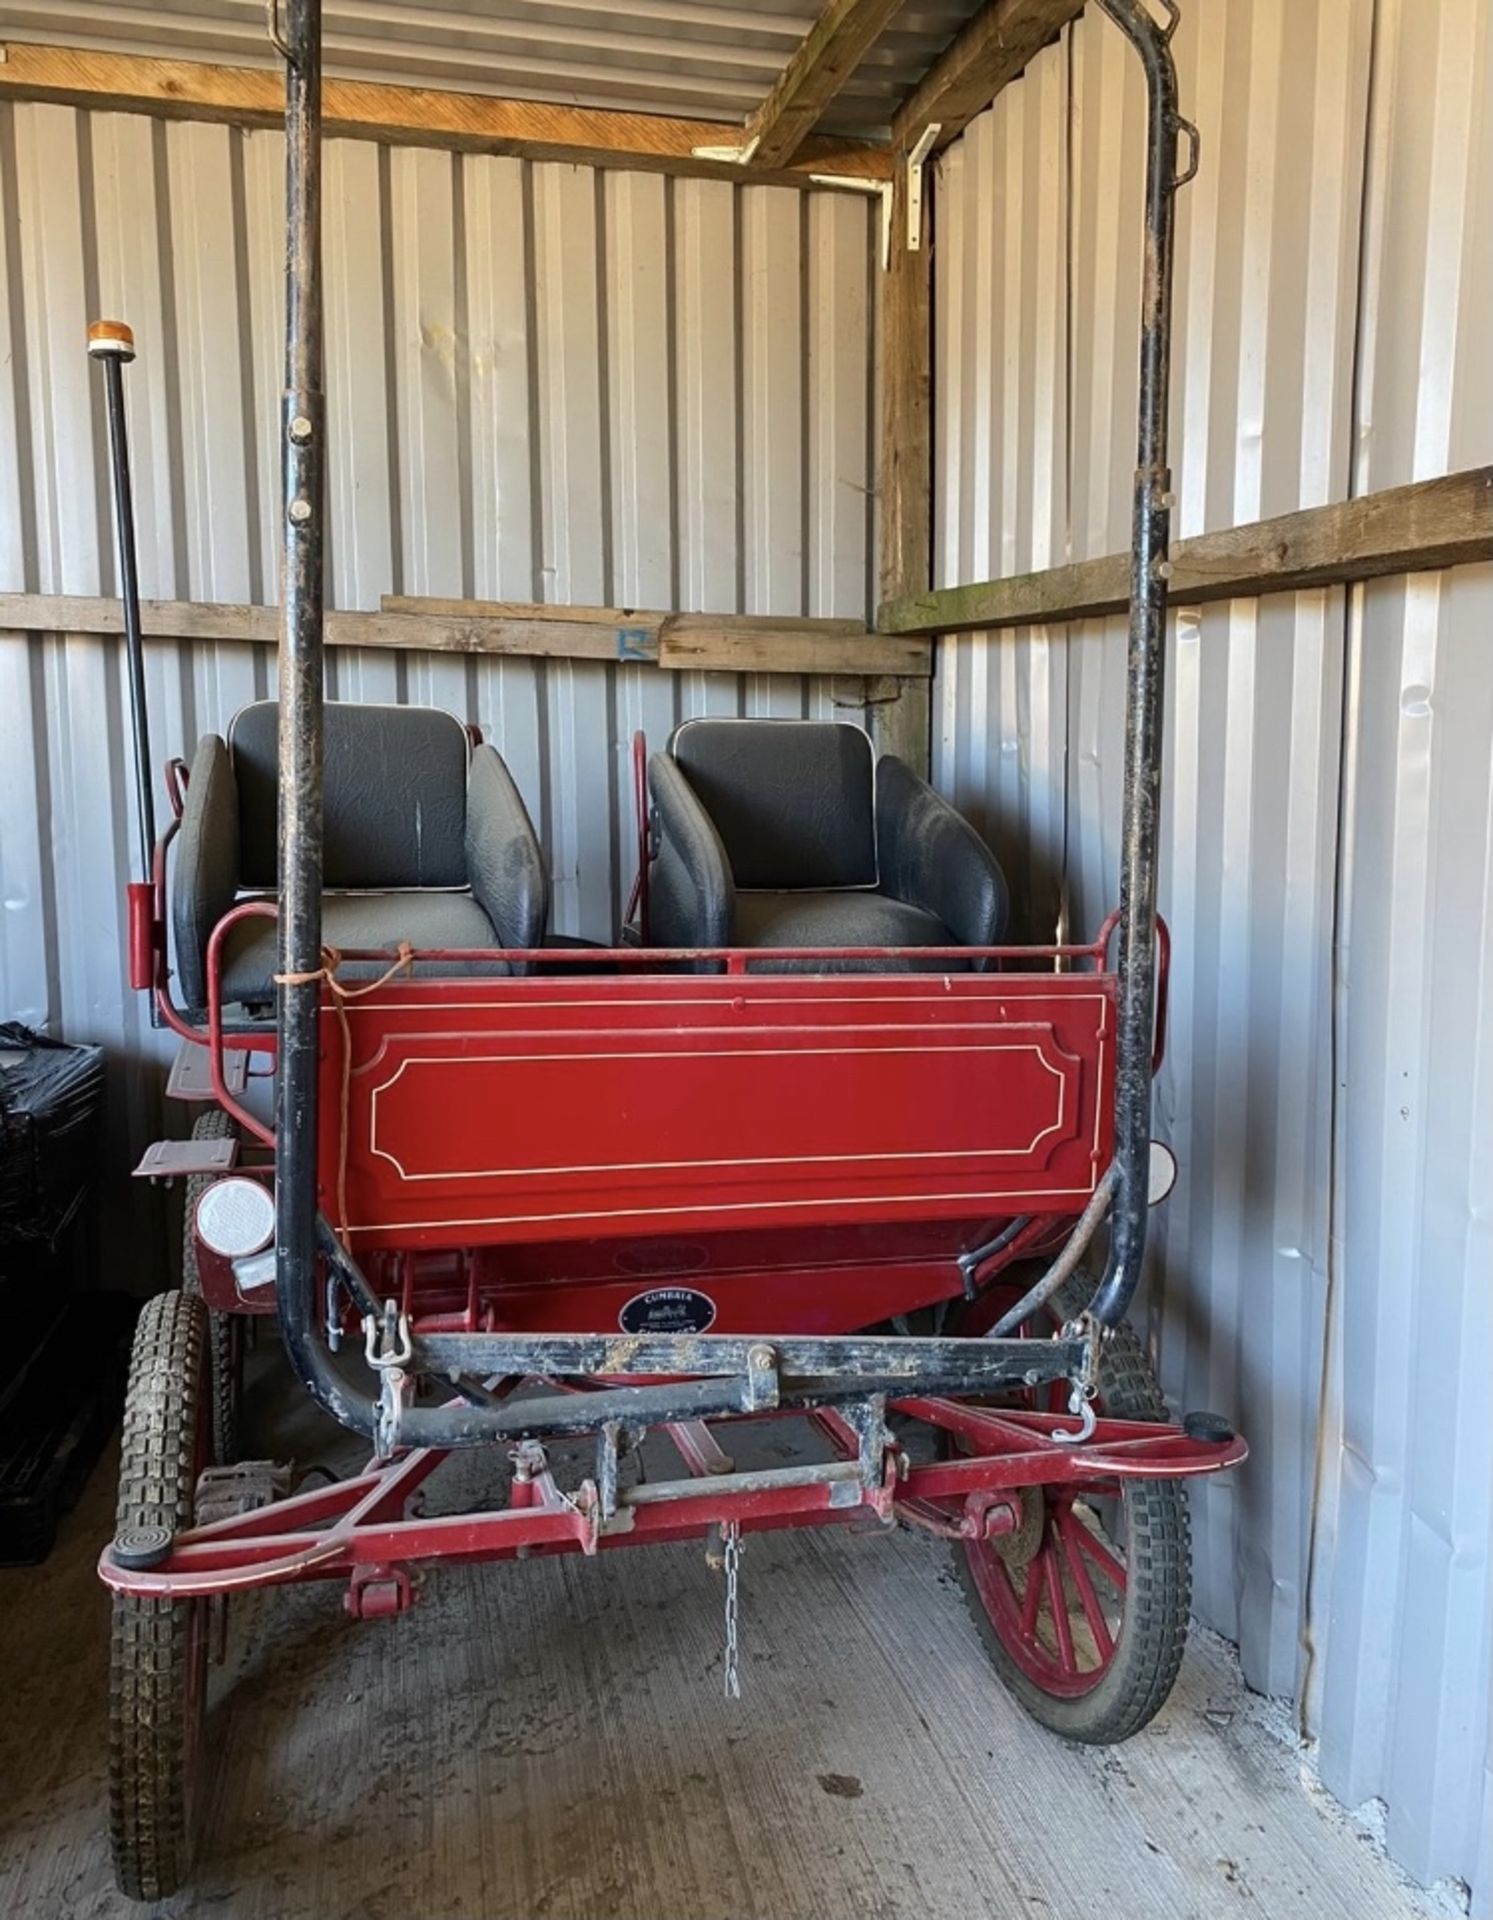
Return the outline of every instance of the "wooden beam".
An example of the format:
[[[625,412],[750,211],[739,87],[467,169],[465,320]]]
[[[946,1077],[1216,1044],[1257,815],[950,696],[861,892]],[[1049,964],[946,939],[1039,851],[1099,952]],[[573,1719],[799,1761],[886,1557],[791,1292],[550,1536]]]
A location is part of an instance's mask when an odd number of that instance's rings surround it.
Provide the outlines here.
[[[1169,596],[1174,606],[1292,591],[1493,560],[1493,467],[1481,467],[1178,542],[1173,546]],[[879,627],[884,632],[928,635],[1067,621],[1122,612],[1128,604],[1129,555],[1116,554],[1031,574],[891,599],[880,609]]]
[[[789,623],[756,633],[734,626],[716,626],[702,615],[695,620],[668,623],[659,640],[658,665],[671,669],[758,673],[874,677],[888,674],[911,677],[925,687],[932,672],[931,643],[919,639],[917,652],[893,654],[881,650],[896,637],[865,633],[857,635],[817,635]]]
[[[655,659],[661,667],[692,670],[868,675],[904,674],[924,680],[932,674],[931,649],[921,642],[917,652],[892,654],[879,650],[890,636],[870,635],[862,621],[854,619],[715,614],[582,606],[567,606],[387,595],[380,602],[385,614],[518,625],[526,631],[535,626],[581,628],[600,640],[600,651],[587,657],[632,660]]]
[[[893,147],[911,147],[928,125],[939,124],[936,149],[947,145],[1083,9],[1084,0],[993,0],[959,33],[893,118]],[[1061,129],[1053,129],[1053,138],[1059,138]]]
[[[614,610],[514,605],[506,614],[334,611],[325,618],[328,645],[448,653],[632,662],[692,670],[928,677],[931,673],[931,646],[926,640],[868,633],[860,623],[764,619],[759,623],[708,615],[659,616],[659,627],[623,610],[620,623],[597,617]],[[278,608],[240,604],[146,601],[140,609],[146,638],[275,645],[278,635]],[[113,599],[57,595],[0,594],[0,630],[110,635],[123,631],[119,603]]]
[[[382,612],[500,620],[577,622],[600,627],[646,630],[656,639],[662,631],[707,626],[713,630],[752,633],[774,633],[790,630],[809,636],[863,638],[868,631],[863,620],[846,617],[812,617],[700,613],[546,603],[519,603],[446,597],[385,594],[379,600]]]
[[[695,148],[741,144],[740,125],[330,78],[323,90],[324,133],[391,142],[741,181],[740,165],[696,158]],[[123,110],[252,126],[279,126],[283,119],[283,88],[278,72],[9,42],[0,61],[0,98],[34,99],[96,109]],[[883,148],[847,139],[815,137],[803,142],[793,163],[752,177],[807,188],[811,172],[874,180],[887,178],[889,159]]]
[[[755,168],[780,168],[788,165],[814,127],[827,105],[851,76],[899,6],[902,0],[828,0],[766,99],[746,122],[743,159]]]
[[[879,494],[880,590],[884,604],[924,594],[931,584],[932,497],[931,376],[931,227],[925,215],[922,243],[915,251],[907,247],[905,155],[895,152],[890,255],[886,272],[881,277],[881,436]],[[871,731],[880,751],[895,753],[926,776],[931,758],[931,718],[927,682],[903,682],[880,687],[872,711]]]

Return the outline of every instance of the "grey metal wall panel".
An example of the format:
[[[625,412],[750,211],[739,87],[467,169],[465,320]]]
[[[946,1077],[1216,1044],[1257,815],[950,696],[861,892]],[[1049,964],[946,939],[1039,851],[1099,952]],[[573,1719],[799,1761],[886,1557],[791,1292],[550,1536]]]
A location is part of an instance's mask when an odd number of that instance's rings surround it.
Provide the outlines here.
[[[1160,900],[1176,936],[1177,972],[1169,1057],[1157,1099],[1184,1171],[1156,1225],[1151,1301],[1164,1385],[1182,1404],[1215,1406],[1249,1424],[1254,1454],[1247,1474],[1197,1490],[1197,1602],[1202,1616],[1240,1642],[1247,1676],[1268,1692],[1291,1693],[1298,1687],[1328,1263],[1330,963],[1342,644],[1342,595],[1322,592],[1177,612],[1171,646],[1169,765]],[[1176,43],[1184,97],[1207,131],[1208,166],[1180,200],[1172,455],[1180,536],[1342,497],[1348,491],[1349,413],[1369,11],[1326,4],[1290,10],[1278,5],[1195,10]],[[1071,36],[1074,112],[1072,538],[1075,558],[1118,550],[1129,540],[1144,97],[1132,55],[1097,17]],[[1125,623],[1087,622],[1073,642],[1070,669],[1069,881],[1076,919],[1091,925],[1115,899]],[[1303,193],[1290,163],[1305,130],[1325,148]],[[1356,116],[1356,139],[1342,140],[1344,115]]]
[[[872,568],[874,212],[862,195],[786,191],[335,141],[326,148],[327,355],[331,440],[329,579],[334,605],[371,608],[388,592],[867,617]],[[8,590],[112,592],[115,576],[100,394],[83,346],[88,319],[116,312],[135,326],[139,356],[127,377],[144,594],[246,602],[274,600],[283,143],[277,133],[23,104],[0,107],[0,436],[0,586]],[[6,1013],[111,1047],[115,1165],[154,1127],[161,1042],[125,985],[121,895],[129,849],[126,705],[119,643],[73,635],[0,637],[0,975]],[[657,740],[694,711],[863,714],[859,684],[792,676],[674,675],[647,667],[368,650],[329,653],[333,697],[438,703],[481,725],[509,759],[554,863],[556,929],[610,937],[635,860],[627,747],[637,726]],[[273,651],[244,645],[151,642],[146,650],[158,762],[275,688]]]
[[[1069,297],[1067,150],[1058,130],[1066,116],[1067,50],[1062,42],[1043,52],[940,162],[935,253],[935,442],[940,471],[935,494],[934,565],[938,584],[1057,565],[1066,557],[1069,471],[1065,321]],[[1000,856],[1013,888],[1018,930],[1049,938],[1063,911],[1067,676],[1066,638],[1037,626],[999,637],[969,636],[941,644],[933,713],[934,777],[977,825]]]
[[[1486,656],[1493,568],[1175,611],[1171,637],[1162,900],[1175,940],[1169,1052],[1157,1089],[1158,1128],[1178,1149],[1182,1178],[1155,1223],[1145,1315],[1170,1400],[1237,1415],[1254,1448],[1245,1472],[1195,1491],[1198,1612],[1237,1640],[1252,1684],[1303,1699],[1325,1781],[1349,1803],[1385,1800],[1391,1848],[1420,1878],[1487,1876],[1490,1484],[1490,1030],[1493,677]],[[1185,11],[1176,41],[1184,107],[1203,127],[1204,169],[1180,199],[1173,419],[1177,532],[1187,535],[1487,461],[1493,408],[1487,0],[1457,0],[1435,19],[1399,0],[1230,0]],[[1092,9],[944,158],[937,187],[937,571],[949,583],[1122,549],[1129,539],[1144,94],[1121,40]],[[936,772],[1014,864],[1033,924],[1095,928],[1117,889],[1124,621],[943,641],[936,693]],[[1050,495],[1026,423],[1058,367]],[[1037,98],[1060,184],[1032,168],[1025,132]]]
[[[1493,1447],[1487,1418],[1493,1331],[1493,819],[1493,565],[1375,583],[1355,590],[1349,608],[1338,1035],[1337,1267],[1323,1472],[1323,1547],[1312,1629],[1322,1643],[1317,1689],[1324,1780],[1345,1799],[1385,1801],[1391,1847],[1419,1875],[1479,1879],[1473,1911],[1489,1910],[1488,1729],[1493,1611]],[[1354,488],[1364,492],[1493,459],[1493,104],[1489,98],[1490,8],[1457,0],[1433,13],[1393,0],[1379,8],[1369,143]]]

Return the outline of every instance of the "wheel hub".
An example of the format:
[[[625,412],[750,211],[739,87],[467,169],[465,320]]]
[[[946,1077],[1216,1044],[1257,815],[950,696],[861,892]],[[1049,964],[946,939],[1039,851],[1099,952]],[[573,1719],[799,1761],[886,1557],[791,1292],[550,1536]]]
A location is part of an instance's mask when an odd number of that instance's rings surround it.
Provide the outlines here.
[[[1045,1498],[1042,1487],[1029,1487],[1018,1491],[1014,1489],[1008,1497],[1019,1515],[1015,1529],[992,1537],[989,1543],[1009,1571],[1018,1571],[1026,1568],[1036,1556],[1042,1540],[1046,1514]]]

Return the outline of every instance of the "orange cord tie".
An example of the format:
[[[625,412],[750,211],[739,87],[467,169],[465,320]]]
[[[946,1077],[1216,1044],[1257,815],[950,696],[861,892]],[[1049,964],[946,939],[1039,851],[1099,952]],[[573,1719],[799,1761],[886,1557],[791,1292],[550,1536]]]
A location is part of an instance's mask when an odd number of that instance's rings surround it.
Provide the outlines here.
[[[324,980],[332,993],[342,1001],[363,997],[378,990],[402,972],[412,970],[416,950],[409,941],[400,941],[395,959],[381,976],[358,987],[347,987],[339,981],[336,974],[345,961],[341,951],[329,945],[322,947],[322,965],[314,970],[274,974],[271,979],[275,985],[300,986]]]
[[[400,941],[395,960],[378,978],[355,987],[346,986],[336,978],[344,957],[334,946],[322,947],[322,966],[312,971],[273,975],[275,985],[298,986],[324,981],[332,997],[332,1007],[338,1018],[342,1044],[337,1185],[338,1237],[347,1251],[347,1217],[346,1188],[350,1103],[351,1039],[345,1003],[375,993],[401,973],[412,972],[415,950],[409,941]]]

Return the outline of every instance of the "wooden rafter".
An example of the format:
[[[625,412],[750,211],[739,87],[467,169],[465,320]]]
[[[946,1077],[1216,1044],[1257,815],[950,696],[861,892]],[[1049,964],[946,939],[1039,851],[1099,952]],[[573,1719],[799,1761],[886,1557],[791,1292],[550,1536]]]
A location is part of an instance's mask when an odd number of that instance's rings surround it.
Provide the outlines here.
[[[740,145],[740,126],[708,121],[329,78],[324,83],[323,110],[326,135],[733,180],[742,178],[740,166],[698,157],[695,149]],[[277,126],[283,118],[283,88],[278,72],[11,42],[0,61],[0,98],[41,100],[97,109],[124,110],[253,126]],[[889,176],[887,151],[864,142],[815,136],[803,140],[791,162],[752,176],[804,188],[816,172],[877,181]]]
[[[937,147],[945,146],[1027,66],[1032,58],[1083,10],[1084,0],[993,0],[958,34],[896,114],[892,128],[894,147],[912,147],[925,127],[938,124]]]
[[[837,94],[879,36],[902,0],[828,0],[766,99],[746,123],[743,158],[756,168],[782,168],[790,163],[812,131],[828,103]]]
[[[1174,606],[1306,589],[1493,559],[1493,467],[1481,467],[1176,542],[1172,547],[1169,595]],[[1129,554],[1115,554],[1020,576],[889,599],[880,610],[879,626],[884,632],[931,635],[1023,625],[1056,623],[1117,613],[1128,605]]]

